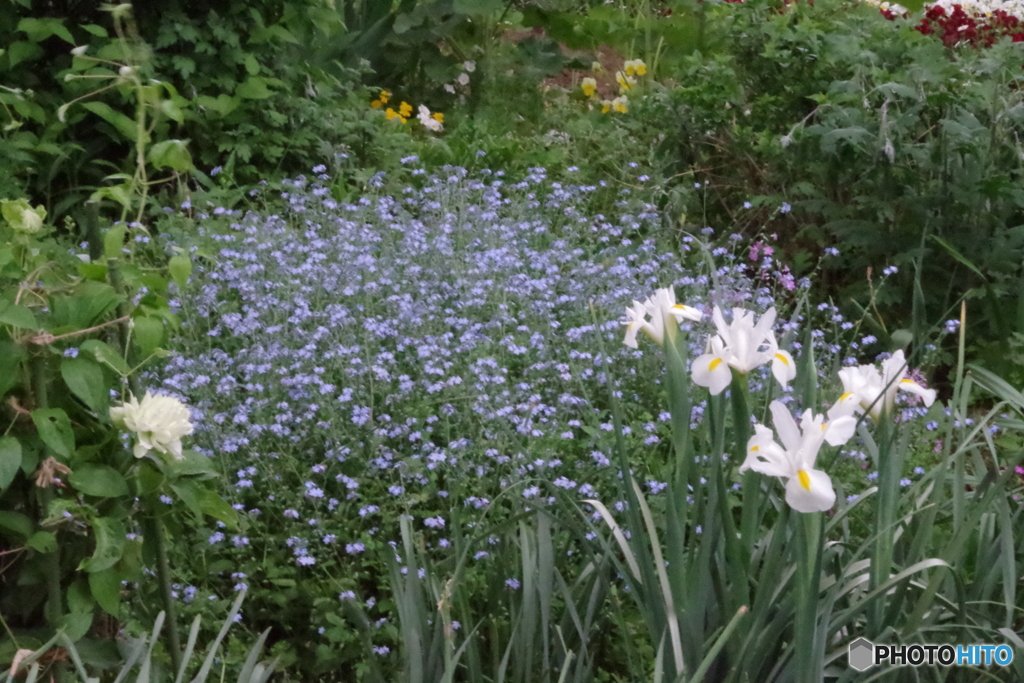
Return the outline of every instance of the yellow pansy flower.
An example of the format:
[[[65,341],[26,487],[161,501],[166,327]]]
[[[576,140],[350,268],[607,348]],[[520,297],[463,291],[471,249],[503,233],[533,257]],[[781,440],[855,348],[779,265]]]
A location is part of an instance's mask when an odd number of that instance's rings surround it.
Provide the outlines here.
[[[634,60],[627,60],[624,64],[625,72],[627,76],[641,76],[647,74],[647,69],[645,63],[639,59]]]
[[[628,92],[636,82],[636,79],[620,71],[616,73],[616,80],[620,87],[620,93]]]
[[[597,83],[595,79],[590,77],[582,79],[581,87],[583,92],[586,97],[593,97],[596,91]]]

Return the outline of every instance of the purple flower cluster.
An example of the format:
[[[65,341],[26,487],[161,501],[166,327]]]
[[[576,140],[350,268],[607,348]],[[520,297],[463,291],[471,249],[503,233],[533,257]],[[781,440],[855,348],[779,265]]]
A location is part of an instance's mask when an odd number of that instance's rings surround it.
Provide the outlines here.
[[[613,218],[583,210],[596,187],[554,182],[539,168],[515,184],[488,170],[472,179],[464,169],[445,167],[432,176],[418,168],[418,184],[395,196],[364,197],[350,204],[333,199],[326,175],[286,183],[287,211],[277,215],[223,211],[203,220],[200,230],[216,259],[196,264],[187,296],[175,303],[188,333],[155,382],[193,407],[193,448],[220,457],[234,477],[226,498],[247,516],[247,541],[224,549],[220,531],[205,537],[220,550],[249,555],[284,544],[289,561],[302,568],[334,561],[358,562],[373,537],[396,538],[397,511],[412,511],[440,549],[448,547],[453,508],[464,525],[484,514],[503,490],[517,485],[516,506],[541,506],[562,495],[613,498],[617,482],[605,429],[612,429],[606,399],[609,380],[627,408],[627,437],[640,448],[668,451],[668,423],[649,418],[663,411],[658,388],[665,369],[660,354],[622,347],[619,318],[626,305],[659,287],[674,286],[680,301],[696,307],[745,305],[760,312],[776,303],[771,290],[757,283],[741,243],[716,251],[713,267],[688,236],[673,251],[649,237],[661,233],[657,208],[631,197],[619,202]],[[666,485],[651,481],[647,490],[656,495]],[[704,406],[697,404],[691,419],[701,422]],[[796,321],[781,324],[783,332],[796,332]],[[765,378],[754,372],[752,389]]]

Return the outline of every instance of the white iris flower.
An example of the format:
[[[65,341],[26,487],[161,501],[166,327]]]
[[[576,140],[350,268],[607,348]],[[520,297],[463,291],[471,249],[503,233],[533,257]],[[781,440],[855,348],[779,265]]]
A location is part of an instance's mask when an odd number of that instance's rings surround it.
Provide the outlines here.
[[[883,411],[891,414],[894,406],[897,391],[902,389],[921,397],[926,407],[930,407],[936,398],[936,391],[927,389],[906,377],[907,366],[903,350],[898,350],[889,358],[883,361],[880,370],[873,365],[866,365],[842,368],[838,374],[845,390],[829,412],[830,416],[849,414],[856,412],[867,412],[877,422]]]
[[[771,308],[755,323],[754,312],[737,308],[733,309],[733,319],[731,324],[727,324],[720,309],[716,305],[713,310],[713,317],[718,333],[710,339],[710,351],[694,360],[692,366],[693,381],[698,385],[709,388],[712,395],[720,394],[732,381],[732,369],[745,374],[771,360],[773,374],[783,387],[796,376],[795,362],[789,352],[779,349],[772,327],[776,317],[775,307]]]
[[[703,314],[699,310],[676,302],[674,289],[670,287],[656,290],[655,294],[643,303],[634,300],[633,305],[626,310],[626,318],[623,322],[627,327],[623,343],[632,348],[638,348],[636,340],[637,333],[642,330],[653,340],[660,345],[664,345],[666,322],[671,316],[678,322],[684,320],[699,321]],[[646,320],[649,315],[651,320]]]
[[[772,430],[760,424],[755,425],[755,435],[750,438],[747,445],[747,457],[739,470],[740,474],[750,469],[763,474],[786,479],[786,501],[794,510],[804,513],[825,511],[831,508],[835,501],[836,495],[828,475],[823,471],[814,469],[816,458],[823,443],[838,446],[844,444],[853,436],[857,421],[855,417],[848,415],[825,421],[825,416],[813,414],[811,410],[804,411],[799,427],[787,408],[778,400],[770,404],[775,430],[782,445],[776,442]]]

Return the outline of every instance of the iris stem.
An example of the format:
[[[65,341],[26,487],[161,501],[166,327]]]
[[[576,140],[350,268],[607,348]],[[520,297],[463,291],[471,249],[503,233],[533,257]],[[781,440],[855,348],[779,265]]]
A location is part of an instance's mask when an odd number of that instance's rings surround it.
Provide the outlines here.
[[[822,680],[821,663],[816,661],[818,649],[815,642],[817,635],[816,622],[821,556],[821,513],[799,513],[794,519],[798,541],[794,546],[795,560],[797,566],[796,605],[793,650],[797,673],[797,682],[802,683],[817,683]]]

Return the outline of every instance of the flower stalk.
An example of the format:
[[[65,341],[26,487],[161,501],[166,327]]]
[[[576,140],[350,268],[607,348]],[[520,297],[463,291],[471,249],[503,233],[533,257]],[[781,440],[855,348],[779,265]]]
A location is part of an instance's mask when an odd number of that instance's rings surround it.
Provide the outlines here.
[[[821,541],[821,513],[794,515],[796,543],[794,547],[797,580],[795,598],[795,618],[793,650],[798,683],[819,683],[822,679],[822,663],[819,658],[818,631],[816,626],[822,546]]]

